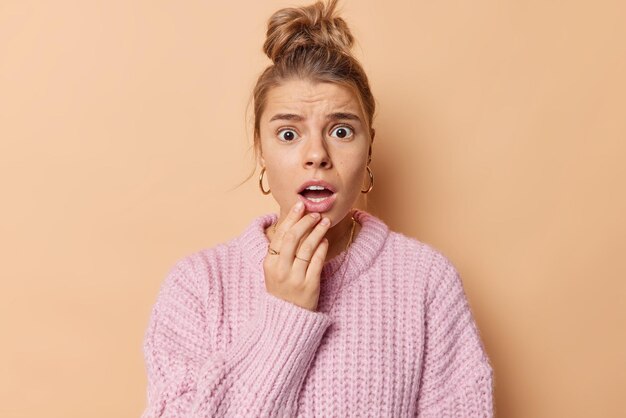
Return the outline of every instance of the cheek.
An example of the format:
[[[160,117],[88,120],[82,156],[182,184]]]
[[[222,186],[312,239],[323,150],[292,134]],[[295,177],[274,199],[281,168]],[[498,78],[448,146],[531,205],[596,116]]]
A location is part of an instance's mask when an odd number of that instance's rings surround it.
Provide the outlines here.
[[[343,176],[346,182],[352,185],[361,183],[365,170],[364,166],[360,165],[356,165],[354,159],[345,161],[341,168],[343,172]]]
[[[296,176],[296,167],[293,160],[284,155],[278,156],[274,154],[265,157],[267,173],[267,180],[275,197],[279,198],[287,194],[292,194],[294,187],[295,189],[294,183]]]
[[[343,196],[349,200],[358,197],[361,189],[362,189],[364,166],[354,164],[354,161],[345,161],[341,167],[337,167],[339,172],[338,174],[341,179],[343,192]]]

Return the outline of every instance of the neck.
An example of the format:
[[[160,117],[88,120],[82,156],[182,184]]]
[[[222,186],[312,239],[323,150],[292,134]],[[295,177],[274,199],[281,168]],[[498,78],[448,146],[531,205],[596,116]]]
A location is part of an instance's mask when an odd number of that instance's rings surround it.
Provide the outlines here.
[[[329,229],[329,230],[325,236],[329,242],[329,246],[326,257],[326,261],[330,260],[345,250],[350,241],[350,237],[353,225],[352,216],[351,218],[352,213],[350,211],[338,224]],[[354,226],[354,232],[352,235],[352,243],[356,236],[360,226],[357,221]]]

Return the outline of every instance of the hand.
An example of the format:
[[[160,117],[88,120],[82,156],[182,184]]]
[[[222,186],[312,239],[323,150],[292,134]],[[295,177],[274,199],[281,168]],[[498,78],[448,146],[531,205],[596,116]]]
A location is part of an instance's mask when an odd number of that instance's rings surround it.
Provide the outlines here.
[[[318,304],[320,288],[320,276],[328,248],[328,240],[324,237],[330,226],[330,221],[327,217],[320,221],[321,217],[320,213],[310,213],[303,217],[303,203],[299,201],[292,209],[284,221],[278,225],[269,245],[270,250],[264,260],[263,264],[266,289],[270,294],[315,312]],[[271,250],[276,250],[280,254],[271,254]]]

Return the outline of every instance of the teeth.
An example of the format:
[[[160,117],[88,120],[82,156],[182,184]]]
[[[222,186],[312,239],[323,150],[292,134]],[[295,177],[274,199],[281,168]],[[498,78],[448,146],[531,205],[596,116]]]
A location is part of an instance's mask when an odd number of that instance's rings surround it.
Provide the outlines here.
[[[305,189],[307,190],[324,190],[324,187],[320,186],[310,186]]]
[[[320,202],[325,200],[328,198],[306,198],[309,200],[313,202]]]

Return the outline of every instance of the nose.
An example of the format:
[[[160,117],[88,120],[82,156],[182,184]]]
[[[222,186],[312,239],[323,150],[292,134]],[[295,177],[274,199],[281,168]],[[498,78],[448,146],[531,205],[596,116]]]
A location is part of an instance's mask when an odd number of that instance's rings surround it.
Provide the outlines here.
[[[306,168],[330,168],[332,165],[330,156],[325,139],[320,133],[309,138],[308,143],[304,151],[304,163]]]

